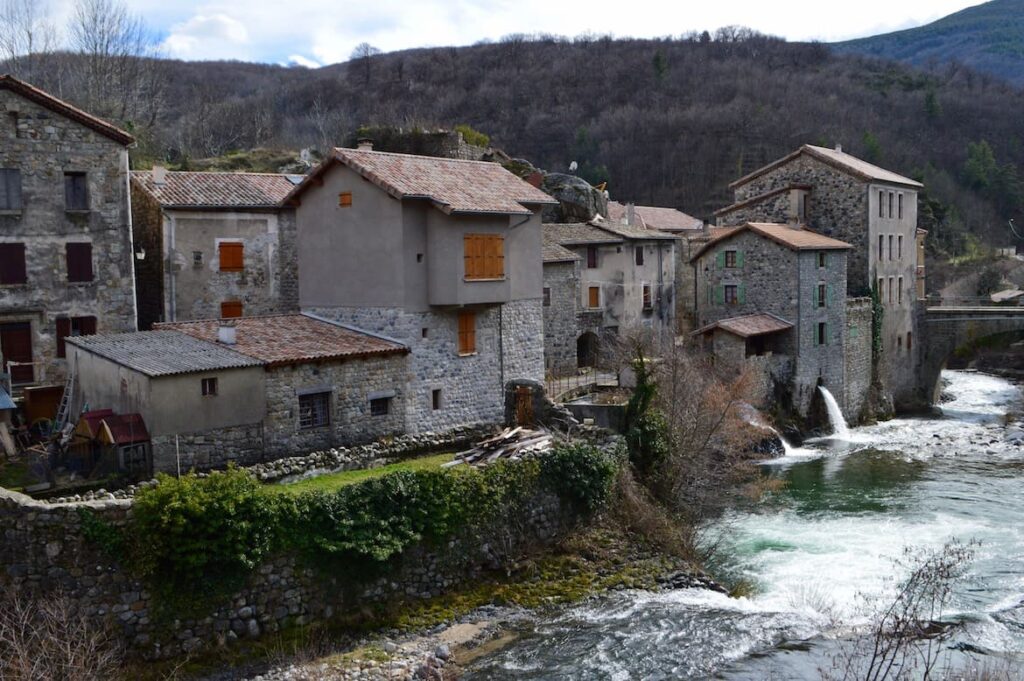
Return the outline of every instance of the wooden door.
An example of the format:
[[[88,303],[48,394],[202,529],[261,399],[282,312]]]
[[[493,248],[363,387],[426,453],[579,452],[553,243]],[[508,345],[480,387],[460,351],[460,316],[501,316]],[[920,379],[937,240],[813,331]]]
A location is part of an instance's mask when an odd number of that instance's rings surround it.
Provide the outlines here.
[[[32,349],[32,337],[31,324],[28,322],[0,324],[0,353],[2,353],[5,367],[7,362],[32,362],[33,358]],[[13,384],[22,384],[34,382],[34,369],[32,365],[11,367],[11,379]]]
[[[516,419],[516,425],[530,427],[534,425],[533,396],[531,388],[524,386],[517,386],[515,393],[516,401],[515,405]]]

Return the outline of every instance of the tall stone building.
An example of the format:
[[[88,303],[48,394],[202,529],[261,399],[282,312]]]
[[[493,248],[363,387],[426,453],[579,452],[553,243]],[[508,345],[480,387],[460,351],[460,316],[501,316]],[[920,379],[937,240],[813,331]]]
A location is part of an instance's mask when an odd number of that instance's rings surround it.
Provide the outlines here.
[[[882,351],[879,359],[879,376],[887,385],[897,402],[909,402],[913,399],[915,360],[914,310],[918,296],[917,219],[917,195],[922,186],[919,182],[861,160],[840,150],[805,145],[794,152],[732,183],[736,202],[716,213],[719,226],[736,225],[751,221],[761,221],[804,224],[814,231],[849,243],[852,247],[848,263],[847,293],[855,297],[867,296],[876,288],[884,310],[882,326]]]
[[[391,338],[409,348],[409,381],[403,405],[410,433],[422,432],[504,420],[504,386],[513,379],[544,379],[542,289],[541,209],[555,201],[495,163],[385,153],[363,149],[337,149],[293,191],[288,201],[295,207],[298,238],[299,298],[303,311]]]
[[[226,317],[253,316],[298,311],[298,281],[294,210],[280,204],[295,187],[303,176],[270,173],[180,172],[157,167],[149,171],[132,171],[131,178],[133,231],[139,258],[136,262],[138,289],[139,328],[148,329],[155,323]]]
[[[129,192],[128,149],[135,141],[129,134],[26,83],[7,75],[0,77],[0,107],[4,112],[0,153],[0,355],[15,387],[61,383],[66,375],[65,337],[135,330],[136,308]]]

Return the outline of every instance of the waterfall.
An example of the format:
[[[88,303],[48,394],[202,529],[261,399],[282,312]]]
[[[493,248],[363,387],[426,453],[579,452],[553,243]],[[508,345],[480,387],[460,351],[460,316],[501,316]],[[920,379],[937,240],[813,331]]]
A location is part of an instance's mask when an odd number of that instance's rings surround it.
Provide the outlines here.
[[[778,439],[782,445],[784,452],[784,456],[790,456],[795,451],[792,446],[777,429],[768,424],[764,419],[760,411],[748,403],[744,402],[739,406],[742,412],[745,420],[752,425],[756,427],[773,433]]]
[[[849,430],[840,408],[832,394],[823,386],[818,386],[825,401],[835,437],[839,439],[848,440],[850,436]]]
[[[793,447],[780,432],[772,428],[782,445],[784,450],[784,456],[791,456],[794,451]]]

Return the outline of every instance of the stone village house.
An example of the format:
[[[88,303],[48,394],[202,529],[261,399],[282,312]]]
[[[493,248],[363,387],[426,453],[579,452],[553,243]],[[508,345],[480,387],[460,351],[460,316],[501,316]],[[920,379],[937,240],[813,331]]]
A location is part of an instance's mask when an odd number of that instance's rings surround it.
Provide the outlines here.
[[[919,182],[861,160],[840,150],[804,145],[792,153],[732,183],[736,202],[716,213],[719,226],[739,225],[752,221],[803,224],[820,234],[842,240],[853,246],[848,258],[847,295],[857,297],[869,296],[873,288],[877,291],[884,309],[882,328],[882,351],[878,374],[898,404],[911,402],[915,383],[915,309],[924,271],[918,269],[917,194],[922,187]]]
[[[399,343],[307,315],[295,314],[160,324],[156,330],[122,334],[104,334],[68,339],[69,360],[78,378],[74,413],[86,408],[139,414],[151,437],[152,471],[172,472],[223,466],[231,462],[246,464],[333,447],[358,444],[405,432],[409,349]]]
[[[129,134],[15,78],[0,75],[0,106],[6,114],[0,122],[0,258],[0,373],[10,372],[16,395],[30,385],[62,384],[66,373],[66,338],[85,334],[126,332],[136,328],[135,286],[132,262],[133,249],[128,194],[128,148],[135,142]],[[62,388],[49,389],[54,412]]]
[[[295,207],[298,239],[299,297],[301,310],[389,338],[409,349],[404,399],[400,405],[408,433],[441,431],[468,425],[501,422],[504,418],[504,388],[513,379],[543,380],[541,209],[555,200],[495,163],[376,152],[364,146],[359,149],[337,149],[292,192],[286,202]]]
[[[149,171],[132,171],[131,178],[133,231],[138,258],[136,263],[139,329],[148,329],[158,322],[273,314],[298,311],[298,281],[294,210],[280,204],[301,180],[302,175],[230,172],[182,172],[156,167]]]
[[[586,223],[544,224],[544,288],[545,360],[548,372],[557,375],[567,375],[579,368],[599,365],[602,343],[630,328],[647,328],[660,338],[675,338],[676,236],[651,229],[603,220]]]
[[[718,230],[694,255],[700,329],[695,332],[723,369],[734,373],[749,367],[762,374],[762,400],[768,403],[773,385],[784,387],[794,412],[808,417],[819,385],[826,387],[835,397],[847,418],[855,421],[864,405],[871,379],[870,346],[870,301],[847,298],[847,258],[852,246],[795,224],[747,223],[735,228]]]

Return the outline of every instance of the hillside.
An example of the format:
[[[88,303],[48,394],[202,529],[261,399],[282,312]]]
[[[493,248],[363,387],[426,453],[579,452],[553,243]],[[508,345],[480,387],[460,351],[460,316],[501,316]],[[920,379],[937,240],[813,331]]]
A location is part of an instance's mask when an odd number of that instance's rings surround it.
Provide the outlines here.
[[[855,53],[897,60],[920,66],[956,62],[970,67],[978,71],[1024,86],[1024,0],[993,0],[986,3],[971,7],[926,25],[911,29],[835,44],[834,48],[843,53]]]
[[[491,137],[492,144],[549,170],[565,170],[573,160],[588,181],[607,181],[613,199],[676,207],[703,218],[730,201],[727,182],[806,143],[834,146],[927,182],[930,194],[922,209],[922,222],[942,248],[960,253],[971,246],[968,234],[1001,246],[1008,243],[1007,217],[1024,224],[1024,193],[1018,175],[1024,163],[1024,92],[964,68],[924,72],[890,62],[834,54],[824,45],[790,43],[745,32],[676,40],[518,38],[460,48],[433,48],[396,52],[314,70],[227,62],[155,61],[160,87],[140,100],[155,107],[151,124],[133,123],[141,142],[134,161],[143,165],[158,158],[178,164],[239,149],[325,147],[346,141],[359,126],[386,125],[427,128],[467,124]],[[75,91],[79,79],[65,78],[52,86],[71,101],[84,101],[91,94]]]

